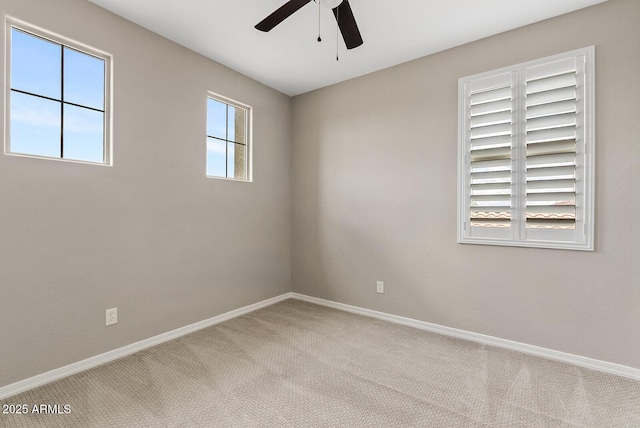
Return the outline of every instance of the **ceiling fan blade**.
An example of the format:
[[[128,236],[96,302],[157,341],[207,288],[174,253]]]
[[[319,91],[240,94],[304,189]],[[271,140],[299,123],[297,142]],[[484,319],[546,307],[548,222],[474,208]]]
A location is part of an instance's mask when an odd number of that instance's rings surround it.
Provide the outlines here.
[[[347,49],[352,49],[363,44],[363,40],[360,33],[354,16],[348,0],[343,0],[341,4],[334,8],[333,12],[336,19],[346,45]]]
[[[261,31],[268,32],[287,18],[302,7],[312,0],[290,0],[270,15],[255,26],[255,28]]]

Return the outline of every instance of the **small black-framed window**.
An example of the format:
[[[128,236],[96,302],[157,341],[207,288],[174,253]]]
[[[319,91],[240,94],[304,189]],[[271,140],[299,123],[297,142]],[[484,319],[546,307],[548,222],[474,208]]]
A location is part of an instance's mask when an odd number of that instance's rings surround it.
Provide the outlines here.
[[[109,134],[110,56],[79,44],[21,23],[7,20],[7,48],[8,52],[7,71],[9,78],[7,102],[7,134],[5,138],[5,154],[111,165],[111,148]]]
[[[250,129],[251,111],[250,107],[215,94],[209,93],[207,100],[207,142],[206,175],[210,177],[224,178],[245,181],[251,181],[250,160]]]

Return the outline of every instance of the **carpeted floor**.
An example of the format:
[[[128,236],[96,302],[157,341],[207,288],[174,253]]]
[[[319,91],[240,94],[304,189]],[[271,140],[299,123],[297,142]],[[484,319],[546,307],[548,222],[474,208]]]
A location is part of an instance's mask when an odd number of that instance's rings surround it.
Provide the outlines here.
[[[28,404],[28,415],[0,415],[0,427],[420,427],[640,427],[640,382],[527,355],[460,340],[294,300],[288,300],[271,306],[10,398],[0,404]],[[59,414],[32,414],[33,405],[59,405]]]

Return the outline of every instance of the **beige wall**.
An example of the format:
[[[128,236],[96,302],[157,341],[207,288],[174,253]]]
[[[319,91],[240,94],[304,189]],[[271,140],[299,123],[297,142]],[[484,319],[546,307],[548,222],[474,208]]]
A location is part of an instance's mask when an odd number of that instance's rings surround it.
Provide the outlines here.
[[[611,0],[606,3],[423,58],[353,80],[293,98],[293,291],[443,325],[640,368],[640,306],[639,243],[640,140],[636,125],[640,116],[640,29],[640,2],[636,0]],[[461,77],[590,45],[596,45],[597,160],[596,177],[596,252],[588,252],[456,244],[457,79]],[[375,293],[375,280],[385,280],[386,294]]]
[[[290,218],[291,98],[283,95],[82,0],[3,0],[0,4],[0,17],[6,14],[113,54],[114,76],[113,134],[114,146],[113,168],[0,155],[0,387],[37,374],[290,291]],[[205,178],[206,91],[213,91],[254,107],[254,183],[244,183]],[[104,310],[118,306],[119,324],[104,327]],[[0,57],[5,57],[3,26]],[[4,135],[4,121],[0,121],[0,133]],[[3,66],[0,81],[6,81]],[[4,118],[4,106],[0,106],[0,116]]]

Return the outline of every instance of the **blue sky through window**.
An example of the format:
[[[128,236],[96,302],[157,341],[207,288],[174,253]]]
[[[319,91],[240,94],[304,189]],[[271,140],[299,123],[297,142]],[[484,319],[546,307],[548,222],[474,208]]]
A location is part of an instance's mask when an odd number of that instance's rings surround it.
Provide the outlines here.
[[[227,115],[227,104],[210,98],[208,98],[207,119],[207,132],[208,136],[214,137],[222,139],[227,139],[226,131]]]
[[[207,138],[207,175],[212,176],[226,177],[226,169],[225,165],[226,153],[226,145],[225,141],[212,138]]]
[[[10,151],[16,153],[78,160],[104,163],[105,110],[105,60],[12,28],[11,33],[11,44]]]
[[[64,98],[66,102],[77,104],[101,110],[104,110],[104,85],[105,81],[104,70],[105,67],[104,60],[64,47]]]
[[[33,154],[42,156],[59,157],[60,151],[61,115],[60,106],[58,102],[23,94],[18,92],[12,92],[10,101],[11,105],[11,151],[16,153]]]
[[[25,33],[14,28],[11,33],[11,88],[57,99],[61,97],[61,56],[60,52],[61,46]]]

